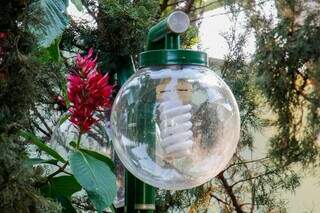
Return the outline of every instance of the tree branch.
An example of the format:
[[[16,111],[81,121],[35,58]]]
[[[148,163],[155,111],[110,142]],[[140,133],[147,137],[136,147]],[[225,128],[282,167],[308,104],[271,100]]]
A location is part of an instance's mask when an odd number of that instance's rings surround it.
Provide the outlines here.
[[[54,134],[53,133],[53,132],[49,126],[46,122],[45,120],[39,112],[35,106],[33,106],[33,111],[38,118],[39,118],[41,122],[45,127],[50,135]]]
[[[32,121],[33,126],[38,130],[43,133],[43,134],[49,138],[51,137],[51,134],[46,131],[37,124],[36,122]]]
[[[232,188],[227,181],[223,174],[224,173],[220,173],[217,177],[221,182],[226,192],[230,198],[234,207],[235,207],[235,211],[238,213],[244,213],[244,212],[241,207],[241,206],[238,201],[234,193]]]
[[[163,0],[163,2],[164,3],[160,4],[160,15],[168,6],[168,4],[169,0]]]
[[[209,195],[217,200],[217,201],[229,206],[229,203],[228,203],[220,198],[216,196],[212,193]]]
[[[247,178],[248,179],[243,179],[236,182],[231,185],[231,189],[232,188],[236,185],[240,183],[255,179],[259,178],[263,176],[269,175],[275,173],[276,171],[280,171],[278,169],[277,170],[273,170],[259,175]]]
[[[185,2],[185,0],[180,0],[173,3],[169,4],[167,4],[167,7],[174,6],[179,4]]]
[[[253,213],[255,205],[255,184],[254,180],[250,180],[249,184],[251,185],[251,200],[252,204],[250,209],[250,213]],[[248,166],[245,162],[240,156],[236,155],[238,159],[239,159],[241,163],[242,162],[248,173],[249,177],[252,177],[253,176],[251,172],[251,171]],[[257,160],[259,161],[264,160],[268,158],[267,156],[266,158],[263,158]],[[252,160],[255,162],[258,162],[256,161]],[[243,206],[243,205],[244,204],[240,205]]]
[[[212,5],[220,2],[221,3],[223,2],[221,0],[217,0],[212,2],[211,2],[205,5],[189,10],[193,12],[195,12],[193,11],[204,9]]]
[[[89,3],[84,0],[81,0],[82,4],[85,8],[90,16],[92,16],[92,17],[96,22],[97,24],[97,17],[95,13],[93,13],[95,12],[91,10],[88,4]]]
[[[268,157],[264,157],[266,158],[262,158],[254,160],[247,161],[243,161],[236,163],[234,163],[228,166],[224,171],[226,171],[231,168],[231,167],[240,165],[253,163],[267,160],[270,158]]]
[[[188,0],[184,9],[184,13],[185,11],[188,15],[191,11],[192,7],[194,3],[194,0]]]
[[[227,11],[229,12],[224,12],[211,15],[212,16],[202,17],[196,18],[191,20],[191,22],[194,22],[202,19],[207,18],[218,16],[231,14],[233,12]],[[261,5],[271,0],[264,0],[266,1],[262,1],[258,3],[257,4],[257,5]],[[238,9],[240,10],[235,11],[239,13],[240,12],[246,11],[249,9]]]

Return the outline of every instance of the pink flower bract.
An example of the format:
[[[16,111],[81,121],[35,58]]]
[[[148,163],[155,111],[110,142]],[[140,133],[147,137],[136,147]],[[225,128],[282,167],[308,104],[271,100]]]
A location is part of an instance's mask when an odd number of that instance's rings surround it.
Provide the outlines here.
[[[93,124],[97,122],[97,120],[94,116],[94,113],[98,110],[103,110],[111,107],[112,103],[110,99],[112,92],[112,86],[108,82],[108,75],[103,76],[97,66],[96,62],[96,58],[93,60],[93,49],[91,48],[86,56],[77,55],[76,62],[75,71],[69,74],[67,78],[68,83],[67,88],[68,98],[71,105],[69,109],[70,115],[70,121],[80,129],[80,133],[84,133],[88,131]]]

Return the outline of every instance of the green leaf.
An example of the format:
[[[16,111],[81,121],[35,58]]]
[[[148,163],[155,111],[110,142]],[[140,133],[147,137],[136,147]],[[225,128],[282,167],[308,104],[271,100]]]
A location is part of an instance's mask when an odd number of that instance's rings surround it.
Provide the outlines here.
[[[109,205],[111,206],[109,207],[112,213],[117,213],[115,206],[112,204],[113,205]]]
[[[67,86],[67,82],[66,78],[62,80],[61,84],[63,85],[61,89],[62,89],[62,95],[66,103],[66,107],[69,108],[70,106],[70,101],[68,97]],[[62,68],[61,71],[60,69],[62,75],[66,74],[64,73],[65,71],[64,72]],[[61,119],[59,123],[61,125],[66,119],[62,122],[61,123]],[[67,115],[67,119],[68,119],[70,115],[67,112],[68,117]]]
[[[81,1],[82,0],[71,0],[71,1],[76,7],[78,11],[83,11],[83,5]]]
[[[112,160],[108,157],[98,152],[96,152],[94,151],[81,148],[80,150],[85,153],[97,159],[98,160],[105,162],[114,173],[115,171],[115,166]]]
[[[53,178],[50,181],[54,192],[59,194],[69,199],[70,199],[72,194],[81,190],[82,187],[81,186],[73,176],[69,175],[65,176],[61,176]]]
[[[81,190],[82,187],[80,185],[73,176],[58,176],[60,177],[55,177],[50,180],[46,185],[40,188],[41,193],[46,197],[50,197],[57,201],[62,205],[64,213],[74,213],[76,212],[74,208],[72,207],[71,202],[71,195]]]
[[[52,42],[52,44],[47,50],[50,58],[54,60],[55,62],[59,62],[60,60],[60,51],[59,46],[61,39],[61,37],[60,37],[56,39],[55,40],[53,44]]]
[[[51,192],[51,186],[47,186],[47,185],[41,188],[40,189],[40,190],[43,196],[51,198],[56,201],[60,203],[62,207],[62,213],[76,213],[76,211],[73,207],[71,203],[71,200],[65,197],[64,197],[57,193]]]
[[[60,51],[59,46],[61,39],[61,37],[60,37],[53,42],[50,47],[46,48],[37,49],[34,51],[36,55],[40,62],[45,63],[51,62],[51,61],[55,62],[59,62],[60,60]]]
[[[58,161],[56,160],[51,159],[49,160],[38,158],[30,158],[26,160],[25,163],[26,165],[31,166],[38,164],[46,164],[57,165]]]
[[[69,22],[69,18],[66,12],[68,4],[68,0],[39,0],[31,4],[30,9],[30,16],[38,17],[36,21],[29,21],[28,26],[30,31],[35,37],[39,46],[43,48],[49,48],[54,42],[57,39],[61,36]],[[55,50],[55,57],[57,57]]]
[[[63,124],[68,118],[69,120],[70,114],[69,113],[65,113],[67,114],[63,114],[60,118],[58,123],[59,125],[59,126]]]
[[[116,194],[116,178],[112,171],[106,163],[95,158],[80,150],[76,150],[71,153],[69,157],[71,169],[76,179],[85,190],[87,191],[89,198],[94,204],[98,212],[102,212],[106,208],[112,203]]]
[[[77,212],[74,208],[71,203],[71,200],[70,200],[63,196],[60,196],[58,193],[55,197],[55,200],[59,202],[61,204],[62,208],[62,213],[77,213]]]
[[[77,143],[75,141],[71,141],[69,144],[70,146],[76,149]]]
[[[54,197],[52,193],[52,189],[51,182],[48,182],[48,183],[40,187],[40,191],[42,195],[46,197],[50,197],[52,198]]]
[[[82,187],[81,186],[76,180],[73,176],[67,175],[65,176],[63,176],[55,177],[49,180],[47,184],[41,187],[40,190],[42,193],[44,195],[48,197],[53,197],[57,194],[58,194],[67,198],[70,200],[71,199],[71,195],[75,193],[76,192],[80,191]]]
[[[64,163],[66,162],[61,155],[60,155],[54,150],[48,146],[39,138],[33,134],[26,131],[21,130],[18,134],[27,140],[28,140],[38,147],[38,148],[46,153],[55,159],[60,161],[60,162]]]

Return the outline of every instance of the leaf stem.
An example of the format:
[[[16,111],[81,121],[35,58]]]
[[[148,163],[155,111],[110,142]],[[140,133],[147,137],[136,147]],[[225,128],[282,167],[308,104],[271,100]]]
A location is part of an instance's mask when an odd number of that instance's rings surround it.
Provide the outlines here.
[[[80,130],[77,142],[76,147],[78,150],[80,147],[80,143],[82,135],[81,131]]]
[[[68,162],[64,163],[64,165],[60,167],[59,165],[59,169],[53,173],[48,176],[47,175],[47,180],[49,180],[55,176],[56,175],[62,172],[66,172],[64,171],[68,164]]]

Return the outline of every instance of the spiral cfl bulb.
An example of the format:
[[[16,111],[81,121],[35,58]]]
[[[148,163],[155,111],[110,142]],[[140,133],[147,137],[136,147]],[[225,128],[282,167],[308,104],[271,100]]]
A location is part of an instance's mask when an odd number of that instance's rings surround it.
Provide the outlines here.
[[[163,148],[166,156],[166,158],[181,158],[187,155],[191,154],[193,142],[192,140],[193,134],[191,129],[192,127],[191,117],[192,117],[191,111],[192,107],[191,104],[184,104],[179,96],[179,92],[175,89],[177,82],[171,81],[166,87],[164,91],[161,91],[161,98],[159,107],[160,115],[160,144]],[[180,93],[184,93],[183,89]]]
[[[182,157],[186,154],[190,154],[191,152],[193,141],[192,143],[192,138],[193,134],[191,130],[192,124],[190,121],[191,115],[190,111],[191,105],[187,105],[175,106],[171,108],[169,102],[168,106],[164,106],[160,113],[161,121],[162,119],[161,126],[161,144],[165,150],[168,155],[174,155],[174,157]]]

